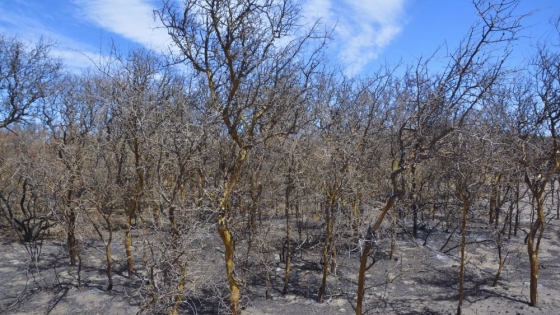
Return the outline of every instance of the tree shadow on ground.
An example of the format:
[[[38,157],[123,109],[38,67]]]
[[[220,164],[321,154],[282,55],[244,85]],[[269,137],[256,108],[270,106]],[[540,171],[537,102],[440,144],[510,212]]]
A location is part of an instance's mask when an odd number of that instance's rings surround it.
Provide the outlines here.
[[[128,301],[130,306],[138,306],[139,301],[137,293],[131,296],[131,292],[137,292],[143,284],[142,280],[131,280],[125,277],[126,268],[114,268],[113,279],[114,285],[112,291],[107,290],[108,283],[105,266],[90,265],[87,259],[83,257],[81,267],[78,265],[72,266],[68,259],[59,259],[65,248],[49,246],[47,251],[41,254],[39,261],[34,262],[27,258],[19,257],[20,264],[11,266],[12,272],[18,274],[21,283],[13,287],[14,293],[1,301],[0,308],[0,314],[17,310],[42,309],[48,314],[62,301],[68,297],[67,293],[71,290],[86,291],[98,291],[109,297],[121,296]]]
[[[220,289],[214,287],[212,288],[202,288],[196,296],[184,296],[179,310],[179,314],[191,314],[206,315],[225,314],[229,314],[229,300],[227,297],[228,289],[224,287],[218,295],[215,291]],[[242,309],[245,309],[245,303],[242,303]]]
[[[412,277],[418,284],[418,286],[426,286],[426,290],[431,294],[426,298],[432,301],[448,301],[453,302],[458,301],[458,292],[459,274],[456,267],[446,267],[444,268],[433,268],[432,277],[426,277],[422,275]],[[506,295],[501,292],[487,289],[492,280],[493,276],[486,274],[477,273],[475,267],[467,265],[464,280],[464,300],[469,303],[472,304],[491,298],[495,298],[506,299],[524,305],[529,305],[526,301],[515,297]]]

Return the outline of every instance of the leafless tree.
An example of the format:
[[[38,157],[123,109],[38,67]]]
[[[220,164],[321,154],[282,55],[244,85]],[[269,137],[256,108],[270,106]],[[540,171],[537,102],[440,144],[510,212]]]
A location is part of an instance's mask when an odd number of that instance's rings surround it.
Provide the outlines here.
[[[536,219],[532,224],[526,240],[531,269],[530,276],[530,304],[538,307],[538,283],[539,265],[538,258],[541,240],[545,229],[546,219],[545,215],[546,187],[553,179],[560,168],[560,145],[557,133],[560,122],[560,110],[559,106],[560,94],[560,79],[559,54],[541,46],[535,59],[534,82],[535,93],[533,101],[522,105],[528,106],[523,112],[528,113],[528,133],[521,135],[522,164],[524,171],[524,180],[532,196],[536,202],[535,207]]]
[[[449,55],[449,62],[441,74],[435,75],[428,75],[427,61],[419,61],[417,66],[408,71],[405,79],[407,83],[400,95],[400,102],[404,108],[405,118],[396,126],[399,146],[396,162],[397,166],[391,174],[392,190],[386,203],[371,229],[372,233],[378,230],[385,216],[396,200],[404,194],[404,185],[397,179],[408,169],[413,170],[417,163],[435,153],[445,138],[463,126],[484,96],[504,73],[505,56],[509,54],[511,41],[515,39],[522,17],[514,16],[513,12],[519,1],[502,1],[495,4],[477,0],[474,5],[480,19],[472,28],[456,50]],[[358,298],[356,313],[362,315],[363,287],[363,279],[367,266],[369,251],[364,250],[360,267],[358,287]],[[496,49],[503,49],[502,53],[495,55]]]
[[[5,128],[14,123],[24,122],[32,116],[40,112],[42,101],[48,96],[60,73],[62,65],[58,60],[50,56],[50,49],[53,45],[42,39],[32,46],[16,38],[9,38],[6,34],[0,34],[0,128]]]
[[[218,230],[225,248],[226,273],[231,292],[230,301],[232,314],[241,313],[239,279],[235,276],[234,261],[234,242],[228,223],[235,218],[231,202],[232,194],[238,183],[241,170],[252,147],[265,139],[279,134],[292,133],[298,124],[297,114],[294,121],[283,130],[277,130],[278,123],[287,112],[299,105],[307,87],[305,83],[317,65],[317,53],[323,43],[309,51],[306,47],[317,34],[314,26],[308,31],[297,28],[298,7],[290,1],[269,0],[262,2],[246,0],[218,1],[185,1],[180,8],[172,1],[165,0],[162,8],[155,13],[165,26],[175,45],[183,53],[176,59],[186,62],[194,72],[205,78],[208,95],[208,107],[221,117],[223,126],[235,148],[226,170],[223,193],[219,200]],[[303,36],[297,31],[304,31]],[[290,40],[291,34],[296,36]]]

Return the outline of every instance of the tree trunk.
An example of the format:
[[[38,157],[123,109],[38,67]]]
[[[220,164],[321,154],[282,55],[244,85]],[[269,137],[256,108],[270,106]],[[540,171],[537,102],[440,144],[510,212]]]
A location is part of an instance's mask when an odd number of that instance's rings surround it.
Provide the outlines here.
[[[326,210],[326,231],[325,242],[323,248],[322,254],[323,266],[323,271],[321,284],[318,295],[318,302],[324,302],[324,296],[326,292],[326,284],[329,271],[329,265],[330,265],[329,261],[330,255],[329,251],[331,244],[332,224],[332,220],[330,212],[330,208],[331,207],[327,206],[325,212]]]
[[[497,174],[493,179],[491,183],[491,189],[489,205],[489,222],[490,224],[494,223],[495,219],[495,217],[498,201],[498,186],[501,179],[501,174]]]
[[[111,291],[113,287],[112,261],[111,254],[111,247],[113,234],[112,227],[110,219],[111,214],[105,214],[102,208],[97,208],[98,213],[102,216],[107,226],[108,232],[108,237],[106,241],[103,236],[99,227],[91,217],[87,211],[84,212],[92,224],[96,232],[105,245],[106,262],[107,266],[106,267],[106,271],[108,279],[108,284],[107,291]],[[80,257],[78,254],[78,258]]]
[[[502,257],[502,240],[506,230],[509,224],[509,229],[508,240],[511,235],[511,227],[513,211],[513,203],[511,203],[508,210],[507,215],[504,221],[503,228],[498,232],[497,239],[497,245],[499,262],[498,269],[493,282],[492,287],[496,287],[504,265],[507,257],[507,252],[505,257]]]
[[[78,256],[78,248],[76,239],[75,235],[76,221],[76,214],[73,204],[72,200],[73,196],[73,189],[68,189],[66,196],[66,210],[65,217],[67,225],[67,242],[69,253],[71,266],[76,266],[76,260]],[[74,185],[74,176],[71,176],[70,181],[70,185]]]
[[[240,281],[242,286],[242,294],[245,294],[247,289],[247,285],[246,276],[248,269],[249,271],[250,256],[253,246],[255,235],[254,229],[253,231],[249,225],[249,234],[247,242],[247,250],[245,254],[245,259],[244,257],[242,272]]]
[[[502,203],[501,196],[501,192],[499,188],[500,187],[498,187],[496,199],[495,216],[495,229],[498,229],[500,220],[501,204]]]
[[[131,235],[132,227],[132,218],[137,214],[138,210],[138,201],[142,192],[144,188],[144,174],[140,164],[140,146],[138,138],[135,137],[133,142],[134,164],[138,182],[134,194],[131,198],[126,212],[127,218],[126,224],[125,241],[125,248],[127,257],[128,275],[130,279],[134,279],[134,262],[132,250],[132,239]]]
[[[505,261],[505,257],[503,260],[502,255],[501,235],[502,234],[499,234],[498,245],[498,250],[499,262],[498,269],[493,282],[492,285],[492,287],[496,287],[502,271]]]
[[[322,253],[323,267],[323,271],[322,280],[318,295],[318,302],[323,302],[326,291],[327,277],[328,277],[333,243],[332,245],[333,231],[333,210],[336,200],[338,197],[338,179],[336,179],[331,187],[326,186],[328,190],[327,193],[328,201],[325,207],[325,211],[326,231],[325,240]]]
[[[177,243],[179,234],[175,212],[175,207],[176,206],[172,205],[169,207],[168,214],[168,218],[170,222],[171,226],[172,238],[172,245],[175,250],[177,247]]]
[[[134,261],[132,251],[132,245],[131,247],[132,242],[131,235],[132,223],[132,219],[130,215],[127,215],[126,227],[125,238],[125,249],[127,257],[127,260],[128,276],[130,279],[134,279]]]
[[[75,225],[76,217],[75,210],[70,207],[68,208],[67,223],[68,227],[67,234],[67,241],[71,265],[74,266],[76,265],[76,261],[78,254],[78,248],[76,239],[75,234]]]
[[[545,229],[544,222],[545,217],[544,213],[542,195],[545,189],[542,189],[536,197],[537,201],[537,217],[532,226],[527,239],[527,249],[530,262],[530,305],[536,307],[538,306],[538,277],[539,271],[538,258],[540,242]],[[537,237],[535,243],[535,236]]]
[[[459,286],[459,298],[457,310],[457,315],[462,315],[462,307],[464,295],[464,276],[465,258],[466,236],[466,230],[467,214],[469,206],[469,202],[468,198],[463,198],[462,215],[462,221],[461,230],[462,234],[461,243],[461,258],[460,263]]]
[[[557,220],[560,220],[560,187],[557,189],[556,190],[557,197],[556,208],[556,214]],[[559,183],[560,185],[560,182]]]
[[[534,239],[538,230],[543,231],[544,227],[539,217],[535,222],[531,228],[530,234],[528,238],[527,245],[528,254],[530,262],[530,305],[536,307],[538,306],[538,275],[539,271],[538,260],[538,244],[542,235],[542,232],[540,233],[536,244]]]
[[[371,240],[366,239],[365,242],[360,262],[359,276],[358,281],[358,289],[356,309],[356,315],[362,315],[362,310],[363,300],[365,293],[365,276],[367,269],[368,258],[371,250]]]
[[[290,267],[291,259],[290,229],[289,221],[290,217],[290,206],[291,208],[290,199],[290,195],[292,187],[291,170],[292,170],[290,165],[288,172],[287,184],[285,192],[285,229],[286,233],[284,258],[285,260],[285,265],[284,286],[282,290],[283,294],[287,294],[289,286]],[[293,163],[293,156],[292,161]]]
[[[353,202],[352,207],[351,213],[352,217],[351,220],[352,226],[353,236],[359,236],[360,216],[361,218],[360,207],[361,195],[362,194],[358,193],[358,198]]]
[[[179,266],[179,278],[177,286],[177,293],[174,297],[174,304],[172,312],[172,315],[177,315],[182,300],[184,287],[186,283],[186,270],[185,263],[181,259],[181,254],[179,248],[179,241],[180,236],[175,213],[175,206],[171,205],[169,208],[169,220],[171,224],[172,239],[171,240],[173,250],[173,254],[176,258],[176,260]]]
[[[368,237],[373,238],[369,240],[366,239],[360,263],[360,266],[358,278],[358,291],[356,309],[356,315],[362,315],[362,310],[363,298],[365,294],[365,274],[368,269],[367,265],[369,253],[371,249],[371,243],[376,232],[379,228],[385,217],[389,209],[391,209],[399,194],[393,193],[389,198],[385,206],[382,210],[377,219],[373,227],[368,228]],[[392,177],[396,176],[397,173],[394,172]]]
[[[229,230],[226,223],[226,218],[223,214],[218,217],[218,231],[219,233],[225,248],[225,252],[226,274],[228,281],[230,289],[230,310],[233,315],[237,315],[241,314],[239,282],[235,275],[234,266],[234,243]]]
[[[243,295],[246,291],[247,285],[246,278],[246,274],[249,268],[249,261],[251,252],[253,249],[253,242],[257,232],[257,213],[259,208],[260,198],[262,190],[262,186],[258,182],[259,174],[258,170],[252,173],[251,184],[251,203],[249,207],[248,216],[248,227],[249,234],[247,242],[247,249],[244,260],[241,278],[242,288]]]
[[[508,222],[509,220],[508,227],[508,239],[511,239],[513,223],[513,216],[514,204],[512,201],[509,206],[508,213]]]
[[[107,265],[106,269],[108,278],[108,284],[107,291],[111,291],[113,287],[112,263],[110,244],[111,245],[112,232],[110,230],[109,235],[109,239],[106,245],[105,244],[106,256]]]
[[[105,245],[106,256],[107,266],[107,271],[108,281],[109,283],[107,289],[109,291],[111,291],[113,287],[112,263],[111,252],[111,248],[110,248],[112,241],[112,228],[109,216],[104,216],[107,226],[109,235],[107,241]],[[101,235],[100,230],[99,233]]]
[[[336,241],[333,236],[332,238],[331,236],[331,243],[330,250],[331,248],[330,267],[330,273],[334,275],[335,277],[337,274],[337,270],[338,266],[337,261],[337,254]]]
[[[389,260],[392,260],[394,256],[396,239],[395,226],[394,218],[390,217],[391,224],[390,231],[390,245]]]
[[[418,233],[418,208],[416,190],[416,164],[412,163],[410,167],[411,173],[411,182],[412,180],[411,187],[411,192],[410,190],[412,204],[413,218],[413,237],[416,238],[418,237],[417,231]]]
[[[177,258],[180,268],[180,272],[178,284],[178,288],[177,286],[178,291],[174,299],[174,305],[172,313],[172,315],[178,315],[179,313],[178,314],[179,307],[181,303],[183,295],[183,291],[186,283],[186,272],[185,263],[181,261],[179,257]]]
[[[218,231],[222,240],[225,250],[225,254],[226,274],[230,289],[230,309],[233,315],[237,315],[241,314],[241,310],[240,301],[241,297],[239,280],[235,274],[234,255],[235,248],[233,238],[227,225],[227,220],[232,218],[233,212],[231,204],[231,195],[239,179],[239,173],[248,153],[248,149],[242,147],[237,155],[232,169],[227,171],[229,174],[229,179],[225,184],[224,193],[219,205],[220,213],[218,216],[217,221]]]
[[[198,178],[198,190],[195,204],[196,204],[197,207],[201,207],[204,196],[204,192],[205,178],[204,174],[203,174],[201,169],[200,168],[197,170],[199,175]]]
[[[559,157],[560,149],[557,142],[554,127],[552,130],[554,142],[553,153],[554,165],[545,176],[539,175],[539,180],[535,181],[530,180],[528,166],[524,175],[524,180],[532,195],[531,202],[536,204],[536,209],[531,214],[532,218],[530,231],[527,237],[527,250],[530,262],[530,305],[538,308],[538,277],[539,269],[538,258],[540,243],[545,230],[544,195],[547,183],[551,181],[560,168],[560,162]],[[522,149],[525,154],[524,143]],[[533,218],[536,213],[536,218],[533,222]]]
[[[521,181],[517,180],[517,185],[515,195],[515,204],[516,210],[515,221],[515,225],[513,231],[513,235],[516,236],[517,236],[517,232],[519,228],[520,220],[520,182]]]

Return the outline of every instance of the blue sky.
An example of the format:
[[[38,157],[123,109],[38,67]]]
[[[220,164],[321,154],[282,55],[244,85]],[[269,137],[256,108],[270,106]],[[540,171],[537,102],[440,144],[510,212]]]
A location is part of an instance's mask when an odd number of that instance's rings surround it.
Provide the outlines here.
[[[421,56],[429,56],[445,42],[450,49],[454,49],[476,19],[474,7],[469,0],[301,0],[303,19],[321,18],[324,23],[336,26],[334,37],[328,48],[332,59],[345,68],[348,74],[367,73],[369,69],[374,69],[381,63],[394,64],[400,60],[409,64]],[[152,11],[160,5],[160,0],[0,0],[0,32],[29,41],[35,41],[42,36],[57,43],[52,53],[62,58],[71,69],[85,68],[92,64],[91,60],[97,61],[112,41],[122,52],[134,47],[144,47],[160,51],[171,44],[166,32],[152,17]],[[537,41],[556,40],[555,28],[549,22],[554,15],[560,14],[560,0],[521,0],[517,13],[535,12],[522,23],[526,27],[521,34],[526,37],[516,45],[514,57],[519,59],[529,53],[531,45],[535,45]]]

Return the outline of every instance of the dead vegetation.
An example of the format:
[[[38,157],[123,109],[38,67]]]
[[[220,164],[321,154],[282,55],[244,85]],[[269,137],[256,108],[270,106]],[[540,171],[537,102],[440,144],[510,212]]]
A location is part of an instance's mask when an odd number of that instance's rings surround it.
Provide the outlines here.
[[[203,314],[278,313],[294,314],[342,312],[396,314],[496,313],[510,307],[518,313],[549,312],[559,305],[554,284],[558,273],[560,198],[558,171],[560,164],[558,91],[560,80],[557,46],[536,48],[531,68],[522,70],[508,68],[505,60],[520,32],[523,15],[516,14],[517,1],[473,2],[479,19],[455,50],[450,50],[444,67],[433,71],[431,59],[420,59],[417,64],[395,67],[385,66],[361,79],[341,76],[325,61],[323,53],[329,34],[320,22],[301,29],[297,24],[298,6],[291,1],[186,1],[179,5],[166,0],[155,14],[164,24],[181,54],[163,57],[149,51],[135,50],[123,55],[115,51],[88,73],[67,75],[48,53],[49,45],[30,46],[4,36],[0,38],[0,66],[0,220],[3,250],[0,307],[4,313],[68,314],[82,308],[85,313]],[[187,65],[185,69],[170,65],[169,60]],[[29,68],[38,76],[22,75]]]

